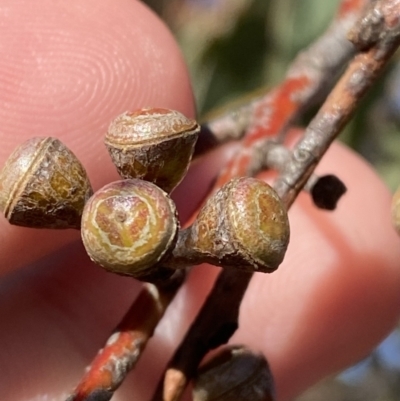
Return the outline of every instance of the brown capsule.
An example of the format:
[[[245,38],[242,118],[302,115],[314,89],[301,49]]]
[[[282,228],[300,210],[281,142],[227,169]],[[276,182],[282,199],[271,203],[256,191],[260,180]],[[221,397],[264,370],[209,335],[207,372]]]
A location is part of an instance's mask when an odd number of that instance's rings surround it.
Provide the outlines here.
[[[194,150],[200,128],[196,121],[188,118],[176,111],[159,108],[149,108],[131,112],[126,112],[117,117],[111,124],[105,137],[105,144],[119,173],[122,178],[138,178],[153,182],[167,192],[171,192],[175,186],[179,184],[186,173]]]
[[[148,281],[147,278],[155,274],[163,258],[175,244],[179,227],[174,203],[165,192],[155,185],[149,182],[137,179],[130,179],[111,183],[102,188],[91,197],[84,208],[81,232],[84,245],[88,254],[93,261],[111,272],[131,276]]]
[[[290,230],[287,212],[281,200],[273,188],[263,181],[253,178],[242,177],[230,181],[208,200],[190,229],[190,236],[186,245],[191,247],[195,252],[205,255],[210,263],[218,264],[224,267],[234,267],[250,271],[270,272],[275,270],[283,260],[289,242]]]
[[[392,199],[392,209],[391,207],[392,215],[392,221],[393,225],[396,230],[396,231],[400,236],[400,186],[395,193]]]
[[[256,354],[242,346],[226,347],[203,366],[199,370],[198,374],[194,381],[193,394],[193,401],[273,401],[275,396],[274,383],[272,375],[265,357],[261,354]]]
[[[92,195],[92,189],[88,178],[85,169],[73,153],[61,142],[57,138],[47,137],[43,138],[32,138],[21,145],[11,154],[0,174],[0,209],[11,224],[37,228],[80,228],[81,216],[85,202]]]

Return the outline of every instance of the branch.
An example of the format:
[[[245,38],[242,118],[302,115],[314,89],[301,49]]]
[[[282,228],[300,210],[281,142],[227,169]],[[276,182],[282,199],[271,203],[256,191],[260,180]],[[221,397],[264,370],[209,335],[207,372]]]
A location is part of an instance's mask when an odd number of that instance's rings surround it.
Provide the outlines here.
[[[280,175],[275,184],[276,190],[287,205],[291,205],[332,142],[350,119],[367,90],[371,87],[399,45],[400,41],[400,0],[379,0],[375,5],[370,7],[365,17],[361,18],[348,37],[355,39],[357,35],[370,30],[371,24],[375,24],[375,16],[380,15],[382,29],[379,41],[374,42],[369,49],[355,56],[346,71],[306,130],[303,137],[294,148],[289,162],[284,173]],[[365,47],[364,40],[361,47]],[[360,44],[357,40],[356,45]]]
[[[355,57],[338,83],[306,130],[304,136],[293,149],[287,168],[277,179],[274,186],[288,208],[292,205],[298,194],[312,173],[331,143],[351,116],[366,91],[374,82],[400,43],[400,0],[378,0],[367,12],[365,17],[360,19],[352,32],[367,32],[373,20],[370,15],[380,15],[382,31],[378,38],[368,42],[369,49]],[[210,350],[228,341],[237,326],[239,307],[252,273],[243,273],[239,275],[228,270],[223,270],[201,311],[174,355],[167,369],[164,380],[158,387],[152,401],[177,401],[194,373],[203,356]],[[230,174],[237,172],[230,170]]]
[[[251,176],[256,174],[265,167],[265,151],[270,141],[282,141],[289,126],[309,107],[317,100],[327,93],[338,73],[346,62],[354,55],[355,49],[346,36],[349,30],[354,24],[367,3],[363,0],[346,0],[341,3],[335,20],[324,34],[306,50],[300,53],[290,67],[285,79],[282,84],[274,89],[269,94],[244,107],[251,111],[245,136],[242,140],[240,150],[227,164],[216,181],[215,189],[219,188],[232,178],[238,176]],[[222,132],[221,123],[226,120],[222,120],[217,125],[218,132]],[[235,117],[237,121],[241,113],[235,112]],[[214,121],[208,127],[215,127]],[[231,123],[225,127],[231,130]]]
[[[172,277],[166,285],[158,286],[151,284],[145,284],[141,292],[111,336],[92,362],[81,381],[66,401],[106,401],[111,399],[115,390],[121,385],[127,374],[134,366],[140,357],[147,343],[159,322],[183,281],[184,275],[182,270]]]
[[[247,94],[239,105],[237,100],[233,106],[229,104],[223,108],[229,110],[217,117],[211,118],[202,125],[201,131],[194,154],[198,156],[227,141],[240,139],[246,134],[246,140],[244,145],[249,146],[256,140],[274,137],[283,132],[286,126],[302,112],[326,96],[333,84],[341,68],[354,54],[355,49],[347,39],[346,34],[354,24],[368,0],[342,0],[336,17],[327,30],[313,43],[298,55],[292,63],[282,84],[271,91],[263,89],[251,98]]]

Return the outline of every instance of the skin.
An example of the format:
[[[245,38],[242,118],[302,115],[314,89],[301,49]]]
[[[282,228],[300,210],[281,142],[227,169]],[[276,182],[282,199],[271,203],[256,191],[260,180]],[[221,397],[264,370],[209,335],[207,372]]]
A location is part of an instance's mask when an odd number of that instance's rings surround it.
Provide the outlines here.
[[[0,159],[1,165],[16,146],[28,137],[50,135],[60,138],[74,151],[86,167],[95,189],[118,178],[101,141],[111,118],[126,110],[147,106],[174,108],[190,116],[194,115],[193,97],[186,68],[175,41],[162,23],[140,2],[125,0],[69,0],[38,0],[31,4],[21,0],[0,0]],[[334,213],[317,210],[303,193],[290,211],[291,241],[284,264],[272,275],[255,275],[242,306],[239,329],[232,342],[245,343],[267,355],[276,379],[278,400],[289,400],[323,377],[361,359],[394,327],[400,313],[400,243],[390,224],[390,194],[372,169],[354,153],[340,145],[334,144],[318,168],[318,173],[336,173],[350,188]],[[79,379],[84,369],[138,293],[141,285],[133,280],[106,273],[91,263],[80,244],[79,233],[30,230],[11,226],[0,217],[0,318],[1,324],[0,385],[3,401],[62,400]],[[202,266],[195,270],[169,310],[134,373],[130,375],[114,399],[119,401],[148,399],[161,370],[198,309],[218,270]],[[193,212],[190,206],[198,204],[213,176],[233,150],[226,148],[194,164],[188,176],[174,195],[183,221]]]

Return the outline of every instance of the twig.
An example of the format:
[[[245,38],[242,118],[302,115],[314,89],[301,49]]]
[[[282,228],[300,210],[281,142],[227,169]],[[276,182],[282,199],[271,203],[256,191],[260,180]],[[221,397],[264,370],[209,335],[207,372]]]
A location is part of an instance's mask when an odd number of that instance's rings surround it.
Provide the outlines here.
[[[105,401],[110,400],[114,392],[120,385],[128,373],[135,365],[159,321],[182,283],[184,276],[184,271],[178,271],[163,287],[145,283],[141,292],[111,336],[88,368],[86,373],[67,401]]]
[[[346,34],[355,22],[368,0],[343,0],[335,19],[325,33],[306,49],[299,54],[291,64],[282,84],[271,91],[266,89],[258,90],[253,97],[245,96],[240,105],[227,105],[228,111],[208,120],[202,127],[195,151],[196,156],[200,155],[213,148],[227,141],[240,139],[246,134],[245,147],[251,146],[255,140],[275,137],[284,130],[286,126],[302,112],[305,107],[310,107],[317,101],[326,96],[342,66],[354,55],[354,48],[346,38]]]
[[[215,284],[213,289],[179,347],[176,351],[162,381],[160,381],[152,400],[175,401],[179,399],[187,384],[188,380],[193,377],[204,355],[210,350],[226,343],[238,327],[238,317],[240,304],[252,276],[252,273],[231,270],[227,269],[222,271]]]
[[[294,148],[291,159],[285,172],[278,177],[274,186],[288,207],[293,203],[302,188],[331,143],[351,116],[365,92],[374,82],[400,43],[400,0],[378,0],[372,9],[384,15],[382,27],[385,31],[369,50],[356,56],[305,132],[304,136]],[[244,272],[240,277],[227,270],[223,270],[201,311],[174,355],[166,372],[164,380],[157,388],[153,401],[177,401],[196,369],[198,364],[207,351],[225,343],[230,338],[226,334],[226,325],[231,328],[232,334],[238,317],[238,308],[252,274]],[[359,21],[355,29],[362,30],[368,29],[368,18]],[[228,286],[229,290],[224,293],[224,297],[220,298],[221,291]],[[224,302],[219,308],[215,308],[223,298]],[[211,302],[218,298],[218,302]]]
[[[368,16],[375,15],[381,15],[383,20],[381,38],[379,42],[375,42],[370,49],[355,56],[346,71],[306,130],[302,139],[297,143],[292,152],[291,159],[287,165],[285,170],[278,178],[275,184],[275,189],[287,205],[291,205],[320,160],[332,142],[340,132],[344,125],[348,122],[366,91],[370,88],[397,48],[400,42],[400,0],[378,0],[376,4],[368,11],[366,17],[362,18],[350,33],[349,37],[354,37],[355,32],[368,31],[368,23],[375,21]]]
[[[306,50],[300,53],[292,64],[282,84],[263,97],[252,103],[251,114],[245,136],[242,140],[240,150],[227,164],[216,181],[215,188],[219,188],[235,176],[249,176],[254,175],[264,167],[265,153],[269,140],[282,141],[286,130],[295,119],[319,98],[326,94],[335,78],[342,67],[354,54],[355,49],[348,40],[346,35],[348,31],[354,24],[366,4],[364,0],[347,0],[342,2],[335,20],[324,34]]]

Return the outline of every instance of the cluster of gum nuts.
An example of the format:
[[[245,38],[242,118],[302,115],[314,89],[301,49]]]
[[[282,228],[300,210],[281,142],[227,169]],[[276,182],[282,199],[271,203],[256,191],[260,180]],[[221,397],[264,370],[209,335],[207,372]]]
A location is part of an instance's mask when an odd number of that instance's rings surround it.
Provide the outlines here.
[[[271,272],[277,268],[283,259],[289,240],[289,225],[286,210],[276,192],[263,181],[252,178],[240,178],[231,180],[207,200],[193,224],[185,229],[180,229],[175,205],[169,195],[186,174],[200,130],[198,123],[178,112],[166,109],[153,108],[123,113],[111,123],[105,137],[105,144],[122,179],[105,186],[94,193],[84,168],[74,154],[56,138],[33,138],[19,146],[9,158],[0,174],[0,209],[11,224],[39,228],[73,228],[81,230],[83,243],[91,259],[106,270],[152,282],[164,280],[177,269],[206,262],[227,268],[232,267],[249,271]]]
[[[74,154],[55,137],[33,138],[22,144],[12,153],[0,174],[0,209],[11,224],[36,228],[80,228],[84,246],[91,259],[108,271],[155,283],[163,283],[179,269],[206,262],[226,268],[231,267],[251,272],[255,271],[268,272],[274,271],[282,261],[289,241],[289,225],[286,210],[276,192],[265,182],[252,178],[240,178],[231,180],[205,202],[193,224],[185,229],[180,229],[175,204],[168,195],[186,174],[200,130],[196,122],[175,111],[157,108],[127,112],[119,116],[111,123],[105,137],[105,144],[122,179],[105,186],[94,193],[84,168]],[[235,347],[222,351],[200,375],[194,388],[195,401],[223,400],[272,400],[271,375],[265,358],[244,349]]]

